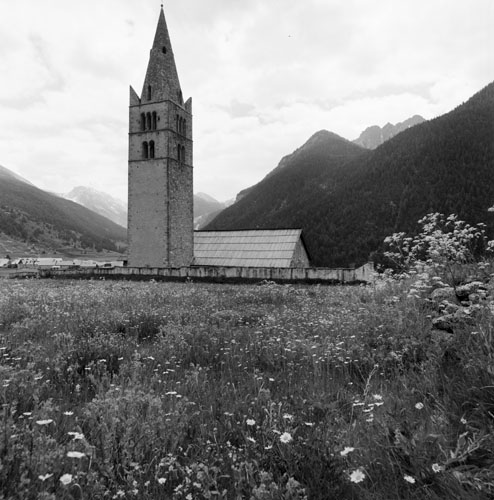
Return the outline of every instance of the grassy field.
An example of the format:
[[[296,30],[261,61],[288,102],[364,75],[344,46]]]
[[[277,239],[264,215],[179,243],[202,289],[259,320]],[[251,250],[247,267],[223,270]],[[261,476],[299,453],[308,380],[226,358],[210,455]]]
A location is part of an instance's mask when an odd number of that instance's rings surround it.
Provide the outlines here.
[[[494,370],[493,315],[489,301],[482,302],[450,333],[432,329],[432,319],[438,315],[431,302],[416,292],[410,294],[410,281],[387,282],[365,287],[304,287],[266,283],[256,286],[110,282],[98,281],[0,280],[0,499],[224,499],[489,499],[494,493]]]

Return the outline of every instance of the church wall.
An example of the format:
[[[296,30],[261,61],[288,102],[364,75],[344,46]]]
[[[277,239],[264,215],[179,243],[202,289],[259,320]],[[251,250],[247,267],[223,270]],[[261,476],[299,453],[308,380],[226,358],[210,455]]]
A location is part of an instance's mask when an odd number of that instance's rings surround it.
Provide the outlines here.
[[[184,164],[179,165],[174,162],[175,166],[170,170],[169,185],[170,207],[170,225],[169,229],[170,245],[170,265],[175,267],[186,266],[191,264],[193,257],[193,168]]]
[[[292,259],[291,265],[295,268],[306,268],[310,265],[308,256],[304,246],[300,238],[296,245]]]
[[[129,246],[128,252],[129,256],[129,266],[168,266],[167,253],[167,236],[166,232],[167,206],[163,193],[167,193],[167,168],[161,161],[140,161],[129,164],[129,207],[128,224]]]
[[[256,283],[265,280],[287,283],[326,284],[363,282],[372,283],[374,279],[373,264],[367,264],[357,269],[341,268],[337,269],[323,268],[266,268],[244,267],[198,266],[189,267],[183,266],[174,268],[157,266],[153,268],[123,267],[111,269],[82,269],[74,271],[52,270],[40,271],[40,277],[80,278],[103,277],[110,279],[122,279],[147,280],[151,279],[169,281],[183,281],[189,279],[210,282],[229,282],[233,283],[252,282]]]

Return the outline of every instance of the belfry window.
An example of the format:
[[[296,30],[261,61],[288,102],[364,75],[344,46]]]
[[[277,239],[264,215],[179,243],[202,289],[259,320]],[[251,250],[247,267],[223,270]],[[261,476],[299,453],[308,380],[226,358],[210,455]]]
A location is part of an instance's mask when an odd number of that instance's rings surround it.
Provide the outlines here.
[[[181,158],[181,146],[179,145],[177,145],[177,158],[179,163],[180,163],[182,159]]]
[[[152,96],[152,89],[151,85],[148,85],[147,90],[147,100],[151,100]]]
[[[141,131],[145,131],[146,127],[146,118],[144,113],[141,113],[140,118],[140,127]]]
[[[185,147],[183,146],[181,146],[181,158],[183,163],[185,163]]]
[[[186,135],[186,120],[184,117],[183,122],[183,135]]]
[[[147,130],[151,130],[152,126],[151,117],[151,113],[148,112],[146,115],[147,119]]]
[[[151,159],[155,158],[155,143],[154,141],[150,141],[149,144],[149,158]]]
[[[153,111],[152,116],[152,129],[155,130],[157,129],[157,115],[156,111]]]
[[[148,159],[149,157],[148,143],[147,142],[143,142],[142,147],[142,155],[143,159]]]

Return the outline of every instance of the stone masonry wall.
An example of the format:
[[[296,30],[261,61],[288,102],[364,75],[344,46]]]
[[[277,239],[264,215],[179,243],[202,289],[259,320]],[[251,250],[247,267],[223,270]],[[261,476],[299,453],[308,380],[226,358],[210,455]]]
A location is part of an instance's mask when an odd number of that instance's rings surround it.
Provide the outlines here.
[[[52,270],[40,271],[41,277],[70,278],[88,278],[95,277],[111,279],[148,280],[178,281],[191,280],[211,282],[229,282],[233,283],[252,282],[257,282],[265,280],[286,283],[324,284],[365,282],[372,283],[374,279],[373,265],[370,263],[356,269],[304,268],[261,268],[239,267],[203,266],[168,268],[147,268],[123,267],[111,269],[82,269],[74,271]]]

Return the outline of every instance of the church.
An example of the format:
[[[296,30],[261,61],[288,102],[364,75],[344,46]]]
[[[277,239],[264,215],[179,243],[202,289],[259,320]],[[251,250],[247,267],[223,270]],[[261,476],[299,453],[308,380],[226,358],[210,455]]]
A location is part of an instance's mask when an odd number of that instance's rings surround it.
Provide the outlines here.
[[[140,97],[130,86],[129,119],[128,185],[128,266],[138,268],[176,268],[196,266],[307,268],[309,264],[309,256],[300,229],[287,229],[232,231],[194,231],[193,216],[193,181],[192,98],[184,101],[164,13],[162,6]]]

